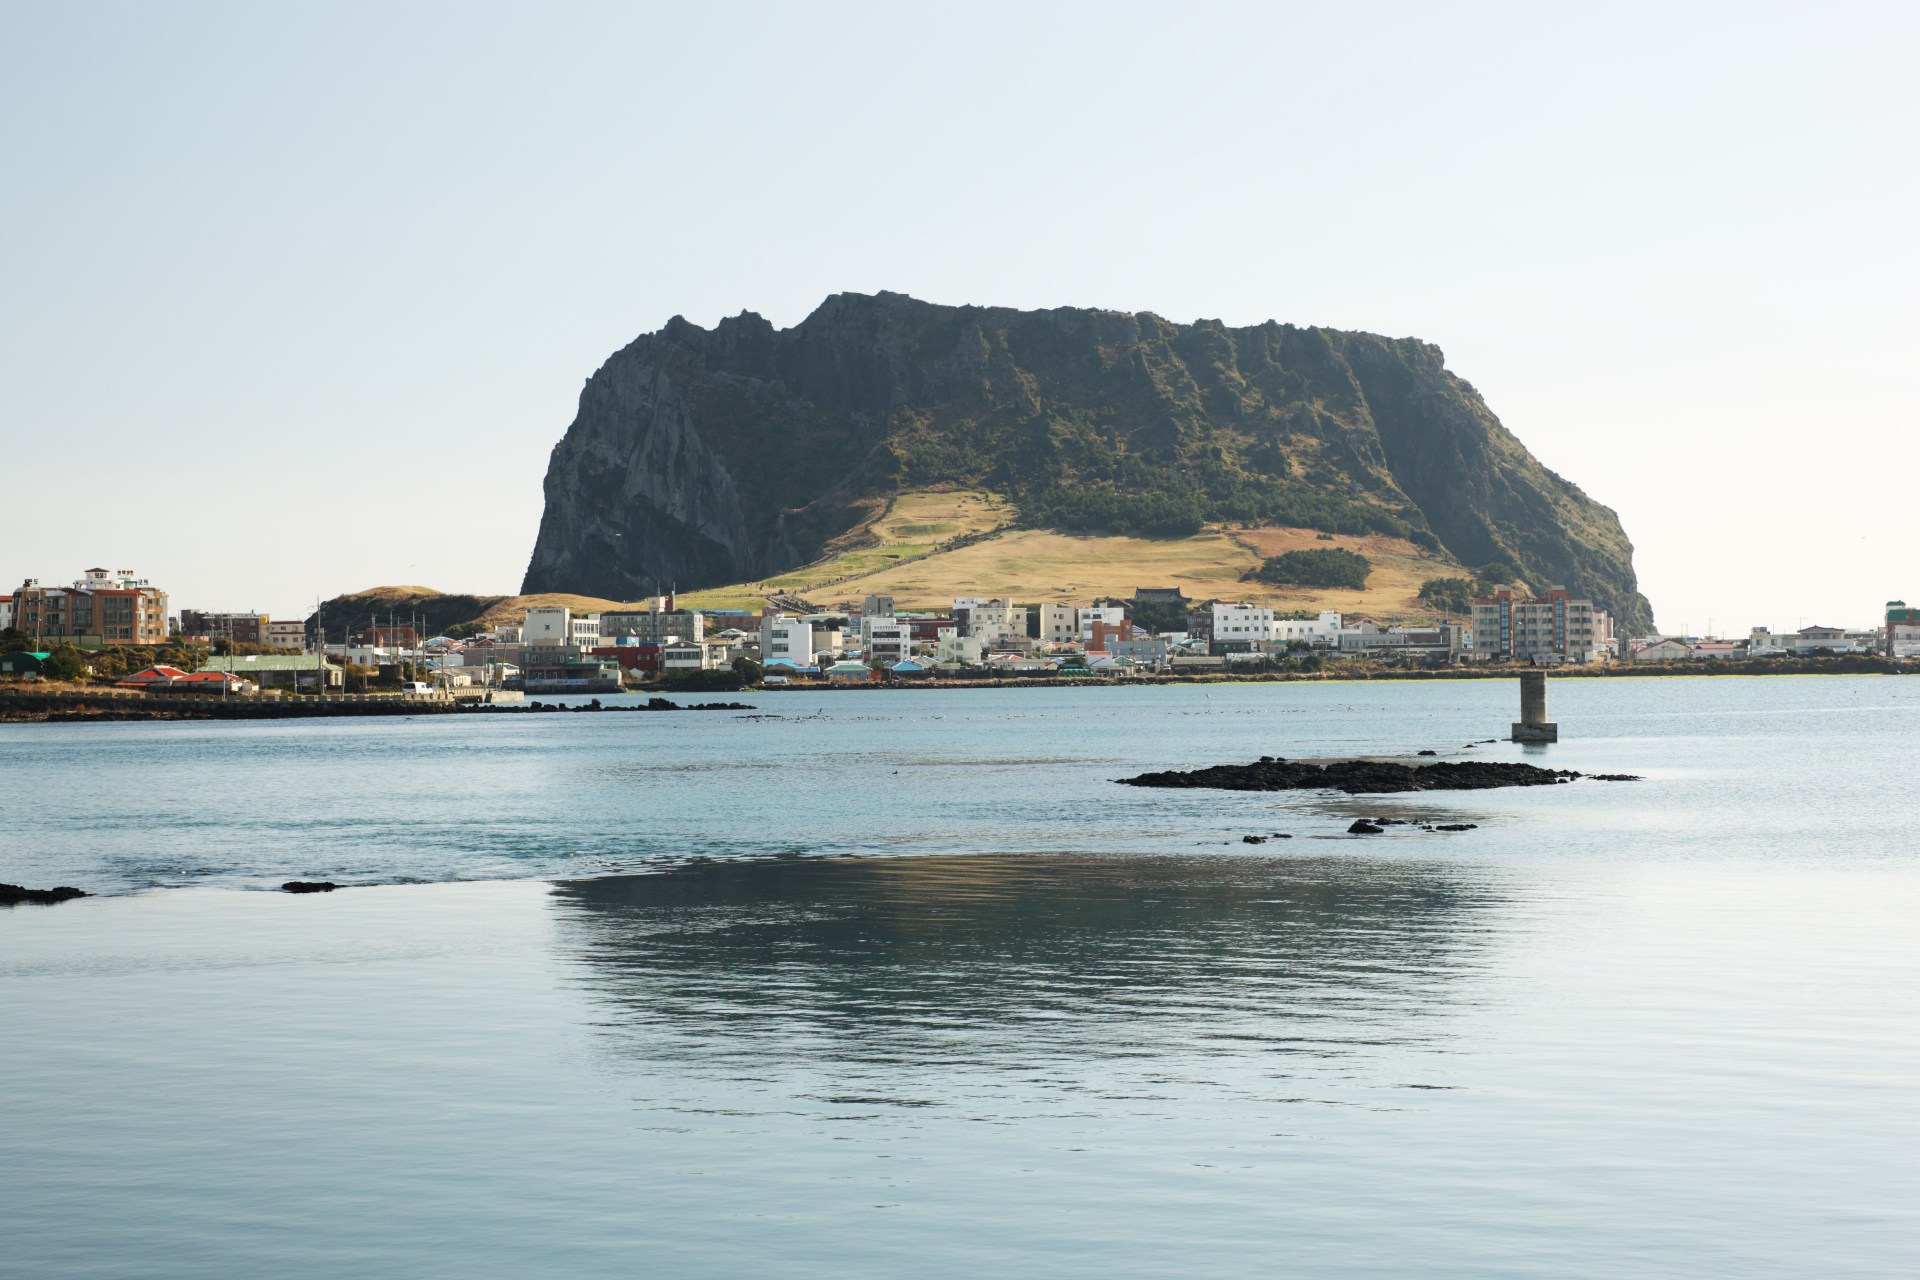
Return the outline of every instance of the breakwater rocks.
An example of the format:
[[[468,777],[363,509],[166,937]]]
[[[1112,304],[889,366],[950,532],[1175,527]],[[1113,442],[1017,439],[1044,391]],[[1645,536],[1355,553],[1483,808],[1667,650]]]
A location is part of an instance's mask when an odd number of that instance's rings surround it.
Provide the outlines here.
[[[1412,765],[1390,761],[1358,760],[1314,764],[1264,756],[1259,761],[1243,765],[1221,765],[1188,771],[1157,771],[1117,780],[1127,786],[1244,791],[1334,790],[1350,794],[1375,794],[1442,790],[1465,791],[1517,786],[1558,785],[1583,777],[1578,771],[1545,769],[1523,763],[1468,761]],[[1619,781],[1638,780],[1630,775],[1594,775],[1596,780]]]
[[[10,692],[0,693],[0,722],[77,723],[95,722],[280,719],[349,716],[403,716],[477,714],[517,714],[525,712],[670,711],[753,711],[755,707],[734,701],[683,705],[655,696],[640,704],[604,705],[598,700],[574,706],[551,703],[489,703],[433,697],[404,697],[396,695],[335,695],[331,696],[198,698],[128,695],[109,692],[24,694]]]
[[[0,695],[0,722],[79,723],[146,721],[246,720],[350,716],[452,714],[464,707],[446,699],[403,697],[395,695],[334,695],[323,697],[198,697],[122,694],[111,691],[32,693],[6,692]]]
[[[651,697],[645,704],[605,705],[597,698],[588,703],[569,706],[534,701],[521,706],[508,706],[496,705],[476,709],[505,714],[560,712],[578,713],[585,712],[700,711],[755,711],[755,707],[749,704],[733,702],[703,703],[683,706],[661,697]]]
[[[0,906],[10,906],[22,904],[50,905],[91,895],[73,886],[62,886],[44,890],[33,889],[11,884],[0,884]]]

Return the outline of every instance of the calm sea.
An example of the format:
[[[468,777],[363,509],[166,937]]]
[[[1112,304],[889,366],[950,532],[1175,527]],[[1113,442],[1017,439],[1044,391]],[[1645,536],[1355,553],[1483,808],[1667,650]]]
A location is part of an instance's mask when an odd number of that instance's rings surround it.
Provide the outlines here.
[[[1860,678],[1556,681],[1563,743],[1540,750],[1499,743],[1518,701],[1505,681],[753,696],[760,714],[535,715],[305,723],[0,726],[0,881],[87,887],[102,897],[0,913],[0,1273],[6,1276],[1909,1276],[1920,1272],[1919,680]],[[1425,750],[1450,758],[1524,759],[1645,781],[1375,799],[1134,790],[1111,780],[1152,767]],[[1477,823],[1475,831],[1345,835],[1355,815]],[[261,891],[295,876],[366,886],[310,898]]]

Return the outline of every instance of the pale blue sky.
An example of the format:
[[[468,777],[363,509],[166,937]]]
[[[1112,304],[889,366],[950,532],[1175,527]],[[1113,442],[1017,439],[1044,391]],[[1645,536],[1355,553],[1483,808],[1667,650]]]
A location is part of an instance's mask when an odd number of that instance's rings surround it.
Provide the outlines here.
[[[610,352],[678,312],[703,325],[746,308],[791,325],[832,291],[893,289],[941,303],[1098,306],[1249,324],[1269,318],[1427,338],[1546,463],[1620,511],[1663,628],[1869,622],[1887,597],[1920,598],[1920,413],[1919,78],[1920,8],[1912,5],[927,5],[27,4],[0,2],[0,578],[66,580],[92,564],[138,569],[187,606],[301,612],[317,596],[393,581],[488,593],[517,590],[539,518],[541,474],[586,378]]]

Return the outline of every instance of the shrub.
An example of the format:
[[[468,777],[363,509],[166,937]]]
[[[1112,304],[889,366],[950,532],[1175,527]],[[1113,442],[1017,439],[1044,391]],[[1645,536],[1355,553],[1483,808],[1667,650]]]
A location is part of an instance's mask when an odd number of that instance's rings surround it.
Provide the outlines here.
[[[1477,591],[1476,584],[1470,579],[1455,577],[1429,579],[1421,585],[1418,598],[1424,603],[1443,612],[1463,614],[1470,612],[1472,599]]]
[[[1371,570],[1371,563],[1366,557],[1345,549],[1331,548],[1290,551],[1265,561],[1253,576],[1261,581],[1277,585],[1293,585],[1363,589]]]
[[[40,669],[45,677],[69,681],[80,679],[86,672],[86,662],[82,651],[71,644],[61,644],[50,652]]]

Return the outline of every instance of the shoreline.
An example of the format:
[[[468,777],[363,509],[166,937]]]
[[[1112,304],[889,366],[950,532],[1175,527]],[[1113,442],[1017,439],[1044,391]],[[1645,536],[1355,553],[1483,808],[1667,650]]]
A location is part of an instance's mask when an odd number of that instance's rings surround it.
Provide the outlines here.
[[[1777,659],[1547,668],[1526,666],[1298,671],[1226,672],[1116,676],[1032,676],[844,682],[827,681],[704,689],[654,685],[605,696],[649,698],[651,703],[553,702],[534,700],[508,705],[395,696],[195,699],[190,703],[98,690],[0,691],[0,724],[171,722],[431,715],[448,716],[600,712],[754,711],[751,705],[716,701],[660,705],[668,695],[721,699],[731,694],[778,695],[857,691],[1124,688],[1147,686],[1510,680],[1542,671],[1554,679],[1774,678],[1800,676],[1897,676],[1920,673],[1920,666],[1881,658],[1858,657],[1838,659]]]

